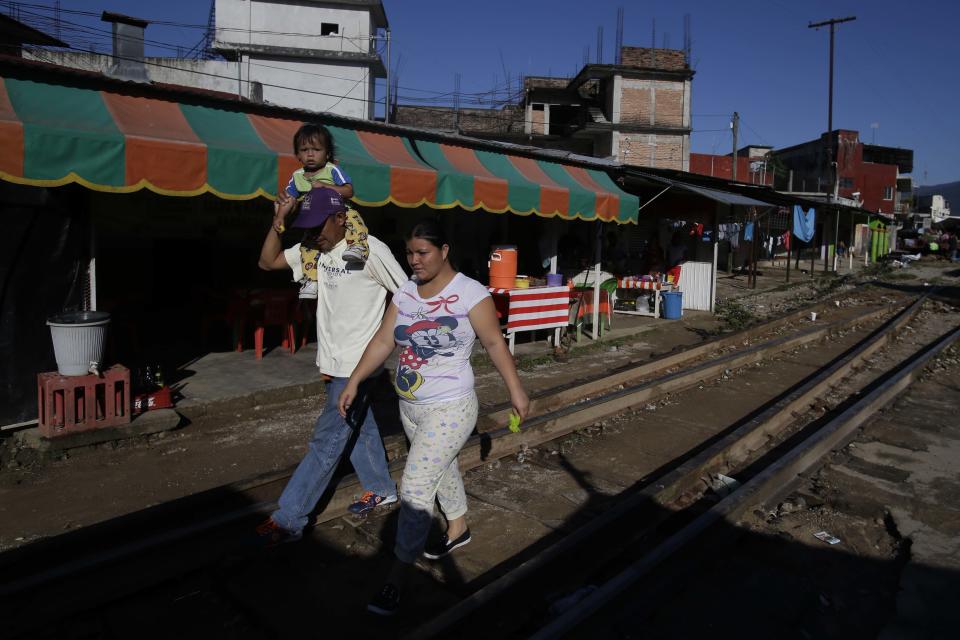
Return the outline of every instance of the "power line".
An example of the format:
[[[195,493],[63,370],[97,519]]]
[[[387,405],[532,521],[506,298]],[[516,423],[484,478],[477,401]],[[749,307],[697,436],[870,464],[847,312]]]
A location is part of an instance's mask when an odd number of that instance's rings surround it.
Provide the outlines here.
[[[216,30],[220,31],[301,37],[335,37],[333,36],[320,36],[315,33],[290,32],[234,27],[218,27]],[[142,18],[146,22],[155,25],[203,30],[207,29],[207,24],[200,24]],[[13,8],[19,8],[26,7],[53,11],[54,7],[47,5],[19,2],[15,0],[0,0],[0,4]],[[69,14],[100,18],[102,14],[89,11],[64,9],[60,8],[60,12]],[[362,41],[378,40],[381,38],[375,35],[363,36],[335,36],[339,39],[345,40]],[[30,13],[29,15],[44,17],[39,14]]]
[[[360,97],[354,97],[349,95],[359,84],[370,79],[368,75],[358,80],[344,95],[259,81],[261,86],[333,98],[337,100],[325,110],[331,109],[345,100],[358,101],[367,104],[375,104],[381,101]],[[511,115],[520,112],[519,105],[514,105],[513,100],[522,96],[522,90],[516,93],[496,87],[488,91],[466,94],[474,97],[477,104],[484,104],[480,96],[495,96],[504,95],[505,102],[517,108],[510,111],[511,117],[506,118],[507,123],[516,125],[539,124],[534,121],[523,118],[518,119]],[[120,59],[136,61],[152,67],[190,73],[222,80],[244,82],[248,83],[254,82],[248,77],[245,81],[229,76],[165,64],[150,60],[140,60],[118,56],[112,56],[116,59]],[[475,109],[469,114],[472,119],[495,120],[499,123],[504,122],[505,109],[489,115],[477,113]],[[65,21],[71,27],[85,34],[91,32],[105,34],[106,31]],[[445,107],[434,107],[405,104],[399,105],[409,109],[427,111],[435,111]],[[344,80],[354,79],[299,71],[299,73]],[[179,50],[180,47],[157,41],[158,46]],[[629,119],[623,119],[620,124],[647,124],[638,119],[635,123]],[[35,55],[40,51],[47,52],[46,48],[25,48]],[[288,70],[259,63],[251,63],[252,66]],[[463,94],[454,91],[453,100],[458,101]],[[98,15],[91,12],[79,12],[71,9],[70,13],[79,13],[87,15]],[[435,94],[434,99],[439,99],[452,94]],[[426,90],[404,87],[405,90],[430,92]],[[66,48],[72,51],[81,51],[76,47],[71,45]],[[424,100],[427,98],[412,98],[407,96],[403,99],[416,100]],[[0,0],[0,4],[16,4],[6,0]],[[47,16],[37,16],[46,21]],[[42,6],[42,5],[25,5],[23,6]],[[52,62],[46,58],[45,62]]]
[[[770,146],[774,145],[769,145],[769,141],[768,141],[747,123],[741,118],[740,123],[744,125],[762,142]]]
[[[353,97],[348,95],[359,83],[368,78],[360,78],[347,93],[342,95],[307,89],[269,83],[260,82],[261,86],[328,97],[337,99],[333,106],[345,100],[350,100],[362,102],[366,104],[378,104],[380,100],[371,100],[361,97]],[[237,81],[235,77],[168,65],[143,59],[143,64],[154,67],[191,73],[222,80]],[[503,111],[488,115],[476,113],[474,109],[469,115],[472,119],[504,121]],[[535,121],[510,117],[506,122],[517,125],[539,124]],[[428,111],[435,111],[446,107],[440,107],[434,108],[425,106],[407,105],[399,105],[413,110]],[[122,56],[112,56],[116,59],[136,61],[141,61],[136,59]],[[249,79],[240,81],[248,83],[254,82]],[[46,53],[46,49],[40,48],[36,50]],[[630,121],[621,121],[622,124],[630,124]],[[34,48],[26,48],[33,53]],[[518,108],[514,113],[519,112]]]
[[[380,100],[372,100],[362,97],[356,97],[345,94],[341,95],[308,89],[292,87],[270,83],[260,82],[262,86],[278,89],[294,91],[307,94],[328,97],[336,99],[335,105],[345,100],[350,100],[370,104],[378,104]],[[113,56],[115,59],[137,61],[149,66],[191,73],[197,75],[231,81],[237,81],[236,77],[167,65],[147,60],[142,60],[121,56]],[[502,121],[504,117],[496,115],[484,115],[471,113],[470,118]],[[430,110],[430,107],[410,106],[406,108],[418,110]],[[525,120],[516,120],[511,118],[510,123],[525,124]],[[351,91],[365,79],[361,79],[349,90]],[[46,49],[39,48],[39,51],[46,53]],[[248,79],[240,82],[252,82]],[[26,48],[33,53],[33,48]]]
[[[329,75],[268,65],[260,63],[250,63],[254,66],[278,70],[289,71],[306,75],[353,82],[353,78]],[[513,101],[515,94],[511,92],[506,92],[495,87],[494,90],[464,94],[460,96],[470,96],[474,104],[486,104],[482,97],[505,93],[506,100]],[[76,31],[86,34],[90,33],[108,35],[113,35],[108,31],[66,21],[67,25]],[[144,41],[163,48],[179,52],[183,47],[160,41],[146,40]],[[426,93],[434,93],[434,100],[452,95],[448,92],[444,93],[436,93],[429,90],[405,87],[398,87],[408,91],[414,91]],[[413,98],[405,95],[404,99],[413,100],[426,100],[432,98]],[[85,42],[98,42],[92,39]],[[38,16],[45,20],[47,16]],[[1,3],[7,0],[0,0]]]

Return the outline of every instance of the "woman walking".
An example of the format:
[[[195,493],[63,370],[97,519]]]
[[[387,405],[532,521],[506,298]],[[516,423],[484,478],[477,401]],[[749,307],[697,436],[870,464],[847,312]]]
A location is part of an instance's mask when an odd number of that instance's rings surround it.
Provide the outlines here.
[[[368,610],[381,615],[393,615],[399,607],[401,593],[414,562],[419,555],[438,560],[472,540],[466,522],[467,500],[458,467],[458,453],[475,428],[478,411],[473,372],[469,360],[475,339],[479,339],[506,384],[514,410],[523,420],[530,404],[500,330],[492,297],[483,285],[454,270],[448,259],[449,247],[438,223],[428,219],[417,224],[407,238],[406,256],[414,277],[398,289],[386,311],[381,327],[368,346],[340,396],[339,409],[344,416],[357,394],[357,387],[383,363],[398,344],[402,348],[394,383],[400,399],[400,415],[410,446],[401,482],[401,503],[394,564],[382,590],[368,606]],[[435,544],[425,548],[436,498],[447,521],[447,533]]]

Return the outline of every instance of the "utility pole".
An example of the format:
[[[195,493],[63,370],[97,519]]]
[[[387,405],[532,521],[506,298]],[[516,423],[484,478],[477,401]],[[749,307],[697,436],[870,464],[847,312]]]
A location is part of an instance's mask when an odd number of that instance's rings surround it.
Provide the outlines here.
[[[837,18],[817,23],[809,23],[808,28],[819,28],[825,26],[829,26],[830,31],[829,54],[828,116],[828,136],[827,143],[828,167],[831,173],[830,193],[832,198],[836,192],[837,176],[837,172],[834,163],[832,128],[833,89],[834,51],[834,43],[835,25],[855,20],[857,16],[850,16],[843,18]]]
[[[738,160],[737,156],[739,124],[739,116],[738,112],[734,112],[731,124],[732,132],[733,155],[732,176],[733,181],[737,181],[737,170]]]
[[[387,73],[385,95],[385,106],[384,123],[389,124],[391,120],[391,82],[392,80],[390,68],[391,62],[390,56],[391,52],[391,33],[388,28],[386,31],[386,54],[387,60],[386,69]]]

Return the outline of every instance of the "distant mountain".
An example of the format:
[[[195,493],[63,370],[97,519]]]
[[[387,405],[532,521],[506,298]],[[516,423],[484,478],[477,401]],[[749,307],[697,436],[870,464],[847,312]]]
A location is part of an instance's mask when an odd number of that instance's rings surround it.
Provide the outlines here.
[[[949,183],[918,187],[918,192],[920,196],[931,195],[943,195],[945,199],[949,202],[952,208],[960,208],[960,181],[956,181]]]

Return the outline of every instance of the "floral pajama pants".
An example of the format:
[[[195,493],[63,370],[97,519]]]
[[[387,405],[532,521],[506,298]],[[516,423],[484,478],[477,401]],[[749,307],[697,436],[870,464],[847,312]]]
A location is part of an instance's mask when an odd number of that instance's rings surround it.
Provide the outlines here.
[[[400,400],[400,414],[404,429],[411,444],[401,482],[401,504],[395,554],[402,562],[411,563],[422,553],[433,517],[434,500],[439,499],[441,509],[447,520],[459,518],[467,512],[467,499],[458,466],[458,453],[474,430],[478,413],[478,402],[476,394],[472,392],[467,396],[450,401],[424,404],[415,404]]]
[[[345,238],[347,245],[353,249],[365,262],[369,258],[369,252],[368,229],[361,215],[354,209],[348,208],[346,215],[345,226]]]

